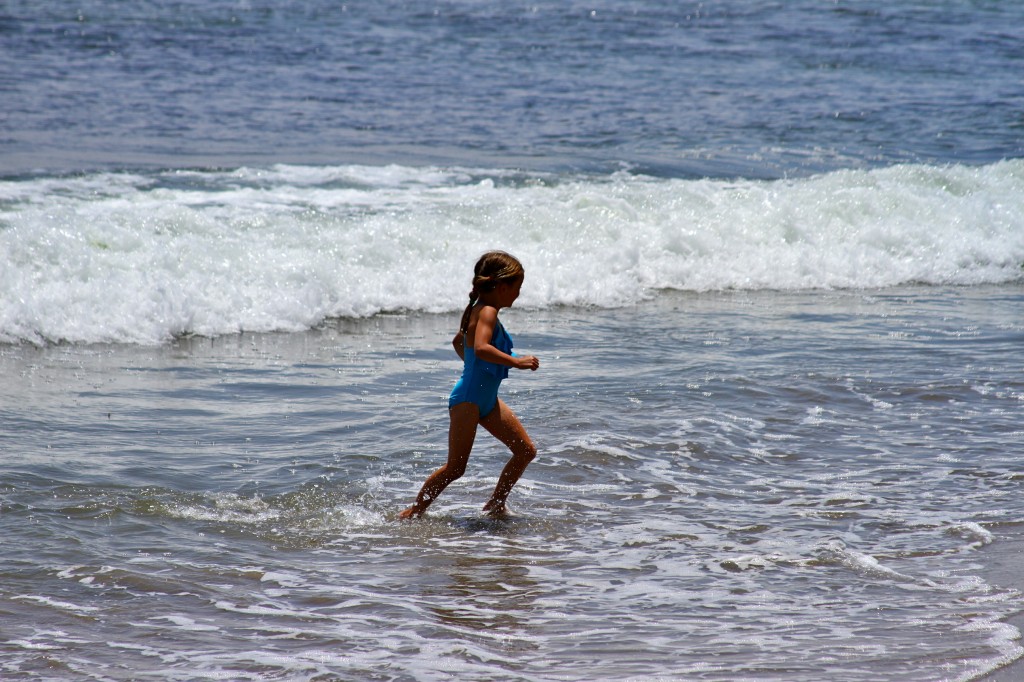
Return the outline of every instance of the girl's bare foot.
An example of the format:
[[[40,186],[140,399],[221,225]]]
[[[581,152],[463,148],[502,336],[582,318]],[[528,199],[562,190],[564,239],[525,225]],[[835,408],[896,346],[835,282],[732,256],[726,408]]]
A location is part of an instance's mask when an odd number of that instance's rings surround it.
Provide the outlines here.
[[[499,501],[492,499],[483,507],[483,511],[487,513],[488,516],[495,517],[500,517],[505,516],[509,513],[507,507],[504,501]]]
[[[423,512],[417,509],[416,505],[413,505],[398,514],[398,518],[402,520],[406,520],[414,518],[421,516]]]

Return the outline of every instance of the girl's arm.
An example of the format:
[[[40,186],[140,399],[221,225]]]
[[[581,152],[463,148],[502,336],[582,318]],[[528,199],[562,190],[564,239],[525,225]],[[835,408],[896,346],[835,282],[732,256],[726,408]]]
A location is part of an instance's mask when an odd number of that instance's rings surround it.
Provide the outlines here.
[[[453,346],[456,352],[460,359],[464,360],[464,356],[465,344],[464,335],[461,330],[455,335],[452,341]]]
[[[497,322],[497,309],[491,306],[485,305],[480,308],[475,327],[473,342],[476,357],[485,361],[514,368],[536,370],[539,366],[539,360],[533,356],[514,356],[506,354],[491,344],[492,339]]]

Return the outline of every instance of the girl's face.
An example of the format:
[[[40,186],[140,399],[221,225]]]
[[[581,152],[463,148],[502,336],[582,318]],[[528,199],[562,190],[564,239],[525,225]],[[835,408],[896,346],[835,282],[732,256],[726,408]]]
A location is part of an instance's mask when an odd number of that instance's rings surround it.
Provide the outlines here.
[[[499,297],[501,305],[505,307],[511,306],[514,301],[519,297],[522,284],[523,284],[523,277],[518,278],[518,279],[498,284],[496,291]]]

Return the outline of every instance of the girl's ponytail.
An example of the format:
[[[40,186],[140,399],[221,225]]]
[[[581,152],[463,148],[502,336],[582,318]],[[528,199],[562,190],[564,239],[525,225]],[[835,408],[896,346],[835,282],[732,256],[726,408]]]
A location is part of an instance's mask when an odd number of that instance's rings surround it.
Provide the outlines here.
[[[468,325],[472,310],[479,296],[476,286],[472,290],[469,294],[469,302],[463,313],[460,324],[460,331],[464,334],[468,334]]]

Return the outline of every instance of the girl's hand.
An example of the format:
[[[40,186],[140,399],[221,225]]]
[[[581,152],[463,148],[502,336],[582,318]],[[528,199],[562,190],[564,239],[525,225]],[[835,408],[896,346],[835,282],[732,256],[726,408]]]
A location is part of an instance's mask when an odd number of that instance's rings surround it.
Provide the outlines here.
[[[517,369],[526,370],[528,369],[534,371],[539,368],[539,359],[534,356],[515,356],[516,363],[515,366]]]

